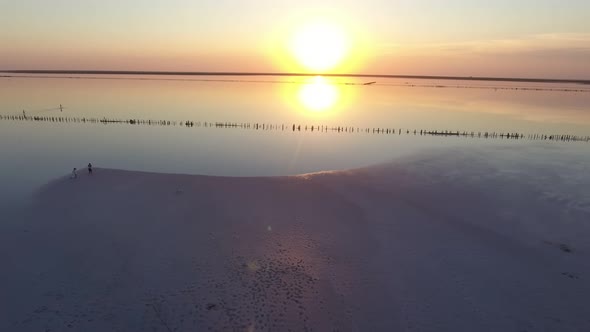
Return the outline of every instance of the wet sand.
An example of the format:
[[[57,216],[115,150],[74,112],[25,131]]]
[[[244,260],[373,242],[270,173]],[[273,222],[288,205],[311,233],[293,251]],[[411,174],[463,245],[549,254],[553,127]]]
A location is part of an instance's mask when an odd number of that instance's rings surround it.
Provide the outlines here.
[[[587,302],[590,297],[588,243],[590,212],[588,164],[574,158],[561,169],[534,152],[525,163],[518,149],[496,149],[482,152],[451,151],[439,152],[356,170],[318,173],[287,177],[241,178],[148,173],[96,168],[92,176],[82,173],[76,181],[65,177],[47,184],[37,193],[27,215],[12,221],[2,235],[0,258],[5,262],[0,281],[5,287],[0,304],[0,330],[21,331],[334,331],[590,331]]]

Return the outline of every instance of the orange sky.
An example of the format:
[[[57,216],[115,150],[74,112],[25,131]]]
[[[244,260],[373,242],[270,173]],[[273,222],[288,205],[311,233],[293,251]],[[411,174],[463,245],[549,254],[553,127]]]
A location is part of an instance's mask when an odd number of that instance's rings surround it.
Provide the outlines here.
[[[441,1],[298,1],[297,5],[284,1],[215,1],[203,2],[177,0],[167,1],[154,0],[121,2],[110,0],[93,3],[67,0],[41,1],[24,0],[17,2],[4,2],[0,8],[4,18],[0,23],[0,69],[84,69],[129,70],[228,71],[304,71],[287,47],[293,35],[313,21],[324,21],[341,27],[351,45],[343,62],[329,71],[351,73],[575,78],[590,79],[590,37],[590,1],[573,0],[566,3],[550,0],[497,1],[493,2],[459,0]]]

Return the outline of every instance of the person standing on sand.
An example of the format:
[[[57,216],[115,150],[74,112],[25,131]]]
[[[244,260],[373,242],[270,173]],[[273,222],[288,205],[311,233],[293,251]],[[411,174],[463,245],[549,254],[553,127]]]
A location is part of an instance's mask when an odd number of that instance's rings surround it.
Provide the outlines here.
[[[70,178],[72,179],[76,179],[77,177],[77,168],[73,168],[73,170]]]
[[[87,167],[88,167],[88,172],[91,176],[93,171],[92,169],[92,165],[90,162]]]

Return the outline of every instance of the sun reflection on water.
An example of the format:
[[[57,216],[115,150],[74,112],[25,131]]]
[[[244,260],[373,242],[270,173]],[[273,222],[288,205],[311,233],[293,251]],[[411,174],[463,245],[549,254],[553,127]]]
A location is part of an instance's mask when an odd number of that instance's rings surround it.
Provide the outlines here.
[[[309,82],[302,85],[298,92],[298,100],[305,108],[311,111],[320,112],[328,110],[336,105],[340,97],[340,93],[336,85],[330,83],[324,78],[320,76],[315,77]]]

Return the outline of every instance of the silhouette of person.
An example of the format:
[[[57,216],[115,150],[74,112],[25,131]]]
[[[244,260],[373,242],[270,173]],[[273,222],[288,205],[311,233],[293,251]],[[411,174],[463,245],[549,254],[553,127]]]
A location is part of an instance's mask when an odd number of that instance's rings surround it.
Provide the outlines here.
[[[91,175],[93,171],[92,166],[92,165],[90,162],[87,167],[88,169],[88,173]]]
[[[76,179],[77,177],[77,168],[73,168],[72,173],[70,178],[72,179]]]

